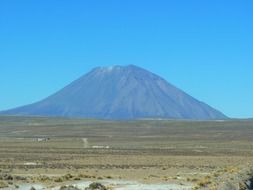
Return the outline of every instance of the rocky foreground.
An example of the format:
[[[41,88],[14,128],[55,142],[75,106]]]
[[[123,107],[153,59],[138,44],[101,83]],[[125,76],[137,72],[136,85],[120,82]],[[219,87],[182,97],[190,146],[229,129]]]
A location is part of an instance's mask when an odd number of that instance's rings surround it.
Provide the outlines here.
[[[226,171],[218,171],[212,174],[213,175],[208,175],[200,179],[193,180],[189,181],[188,185],[184,184],[175,185],[171,184],[162,184],[158,184],[154,185],[150,184],[145,185],[140,183],[113,179],[102,180],[102,179],[87,180],[87,176],[76,176],[69,174],[65,175],[61,177],[54,177],[42,176],[36,177],[28,176],[26,177],[17,175],[13,175],[5,173],[0,173],[0,189],[7,190],[41,190],[45,189],[56,190],[167,190],[168,188],[171,190],[253,190],[253,170],[247,169],[240,170],[240,171],[236,168],[227,168]]]

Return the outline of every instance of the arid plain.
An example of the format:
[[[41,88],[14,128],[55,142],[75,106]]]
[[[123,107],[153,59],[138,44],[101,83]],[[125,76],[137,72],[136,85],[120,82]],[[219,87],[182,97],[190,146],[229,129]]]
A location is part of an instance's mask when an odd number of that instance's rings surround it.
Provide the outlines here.
[[[22,117],[0,116],[0,184],[2,188],[14,187],[18,189],[19,185],[24,183],[35,184],[42,184],[49,189],[52,187],[84,181],[122,180],[139,182],[143,184],[175,184],[198,189],[210,189],[229,188],[229,185],[238,185],[243,188],[243,183],[250,175],[250,170],[253,165],[253,120],[203,121],[145,120],[133,121],[112,121],[33,117]]]

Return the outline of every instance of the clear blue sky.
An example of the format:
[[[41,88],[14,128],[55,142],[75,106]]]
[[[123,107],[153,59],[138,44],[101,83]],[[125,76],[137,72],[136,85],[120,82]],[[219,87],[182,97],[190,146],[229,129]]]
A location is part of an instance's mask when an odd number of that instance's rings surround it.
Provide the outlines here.
[[[230,117],[253,117],[253,0],[130,0],[44,0],[40,1],[28,0],[0,0],[0,110],[6,109],[34,102],[43,98],[58,90],[96,66],[123,65],[133,64],[143,67],[156,73],[193,96],[220,110]]]

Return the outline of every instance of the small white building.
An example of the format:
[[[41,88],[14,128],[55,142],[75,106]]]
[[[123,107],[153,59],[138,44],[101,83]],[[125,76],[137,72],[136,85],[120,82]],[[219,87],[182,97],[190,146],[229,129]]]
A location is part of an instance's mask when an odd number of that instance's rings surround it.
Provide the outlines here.
[[[107,145],[108,146],[104,146],[98,145],[96,146],[92,146],[93,149],[109,149],[111,147]]]
[[[50,140],[50,138],[38,138],[36,139],[35,140],[35,141],[40,142],[46,142]]]

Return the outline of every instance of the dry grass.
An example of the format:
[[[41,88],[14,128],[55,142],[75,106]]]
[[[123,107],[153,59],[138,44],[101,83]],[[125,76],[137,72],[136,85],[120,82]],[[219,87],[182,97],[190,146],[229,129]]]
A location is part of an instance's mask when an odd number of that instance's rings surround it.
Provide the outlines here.
[[[0,188],[4,188],[8,187],[8,184],[4,181],[0,181]]]
[[[67,181],[85,179],[108,179],[112,178],[141,181],[146,183],[159,182],[188,183],[196,184],[196,190],[205,187],[215,189],[216,181],[226,174],[231,181],[234,174],[238,173],[242,168],[253,164],[253,121],[206,122],[174,121],[128,121],[123,122],[111,121],[77,120],[73,120],[54,118],[31,118],[9,117],[0,117],[0,171],[25,176],[29,174],[35,175],[33,180],[45,183],[60,183]],[[92,146],[109,146],[109,149],[93,149]],[[87,138],[89,148],[84,148],[83,138]],[[50,138],[50,141],[38,142],[37,138]]]

